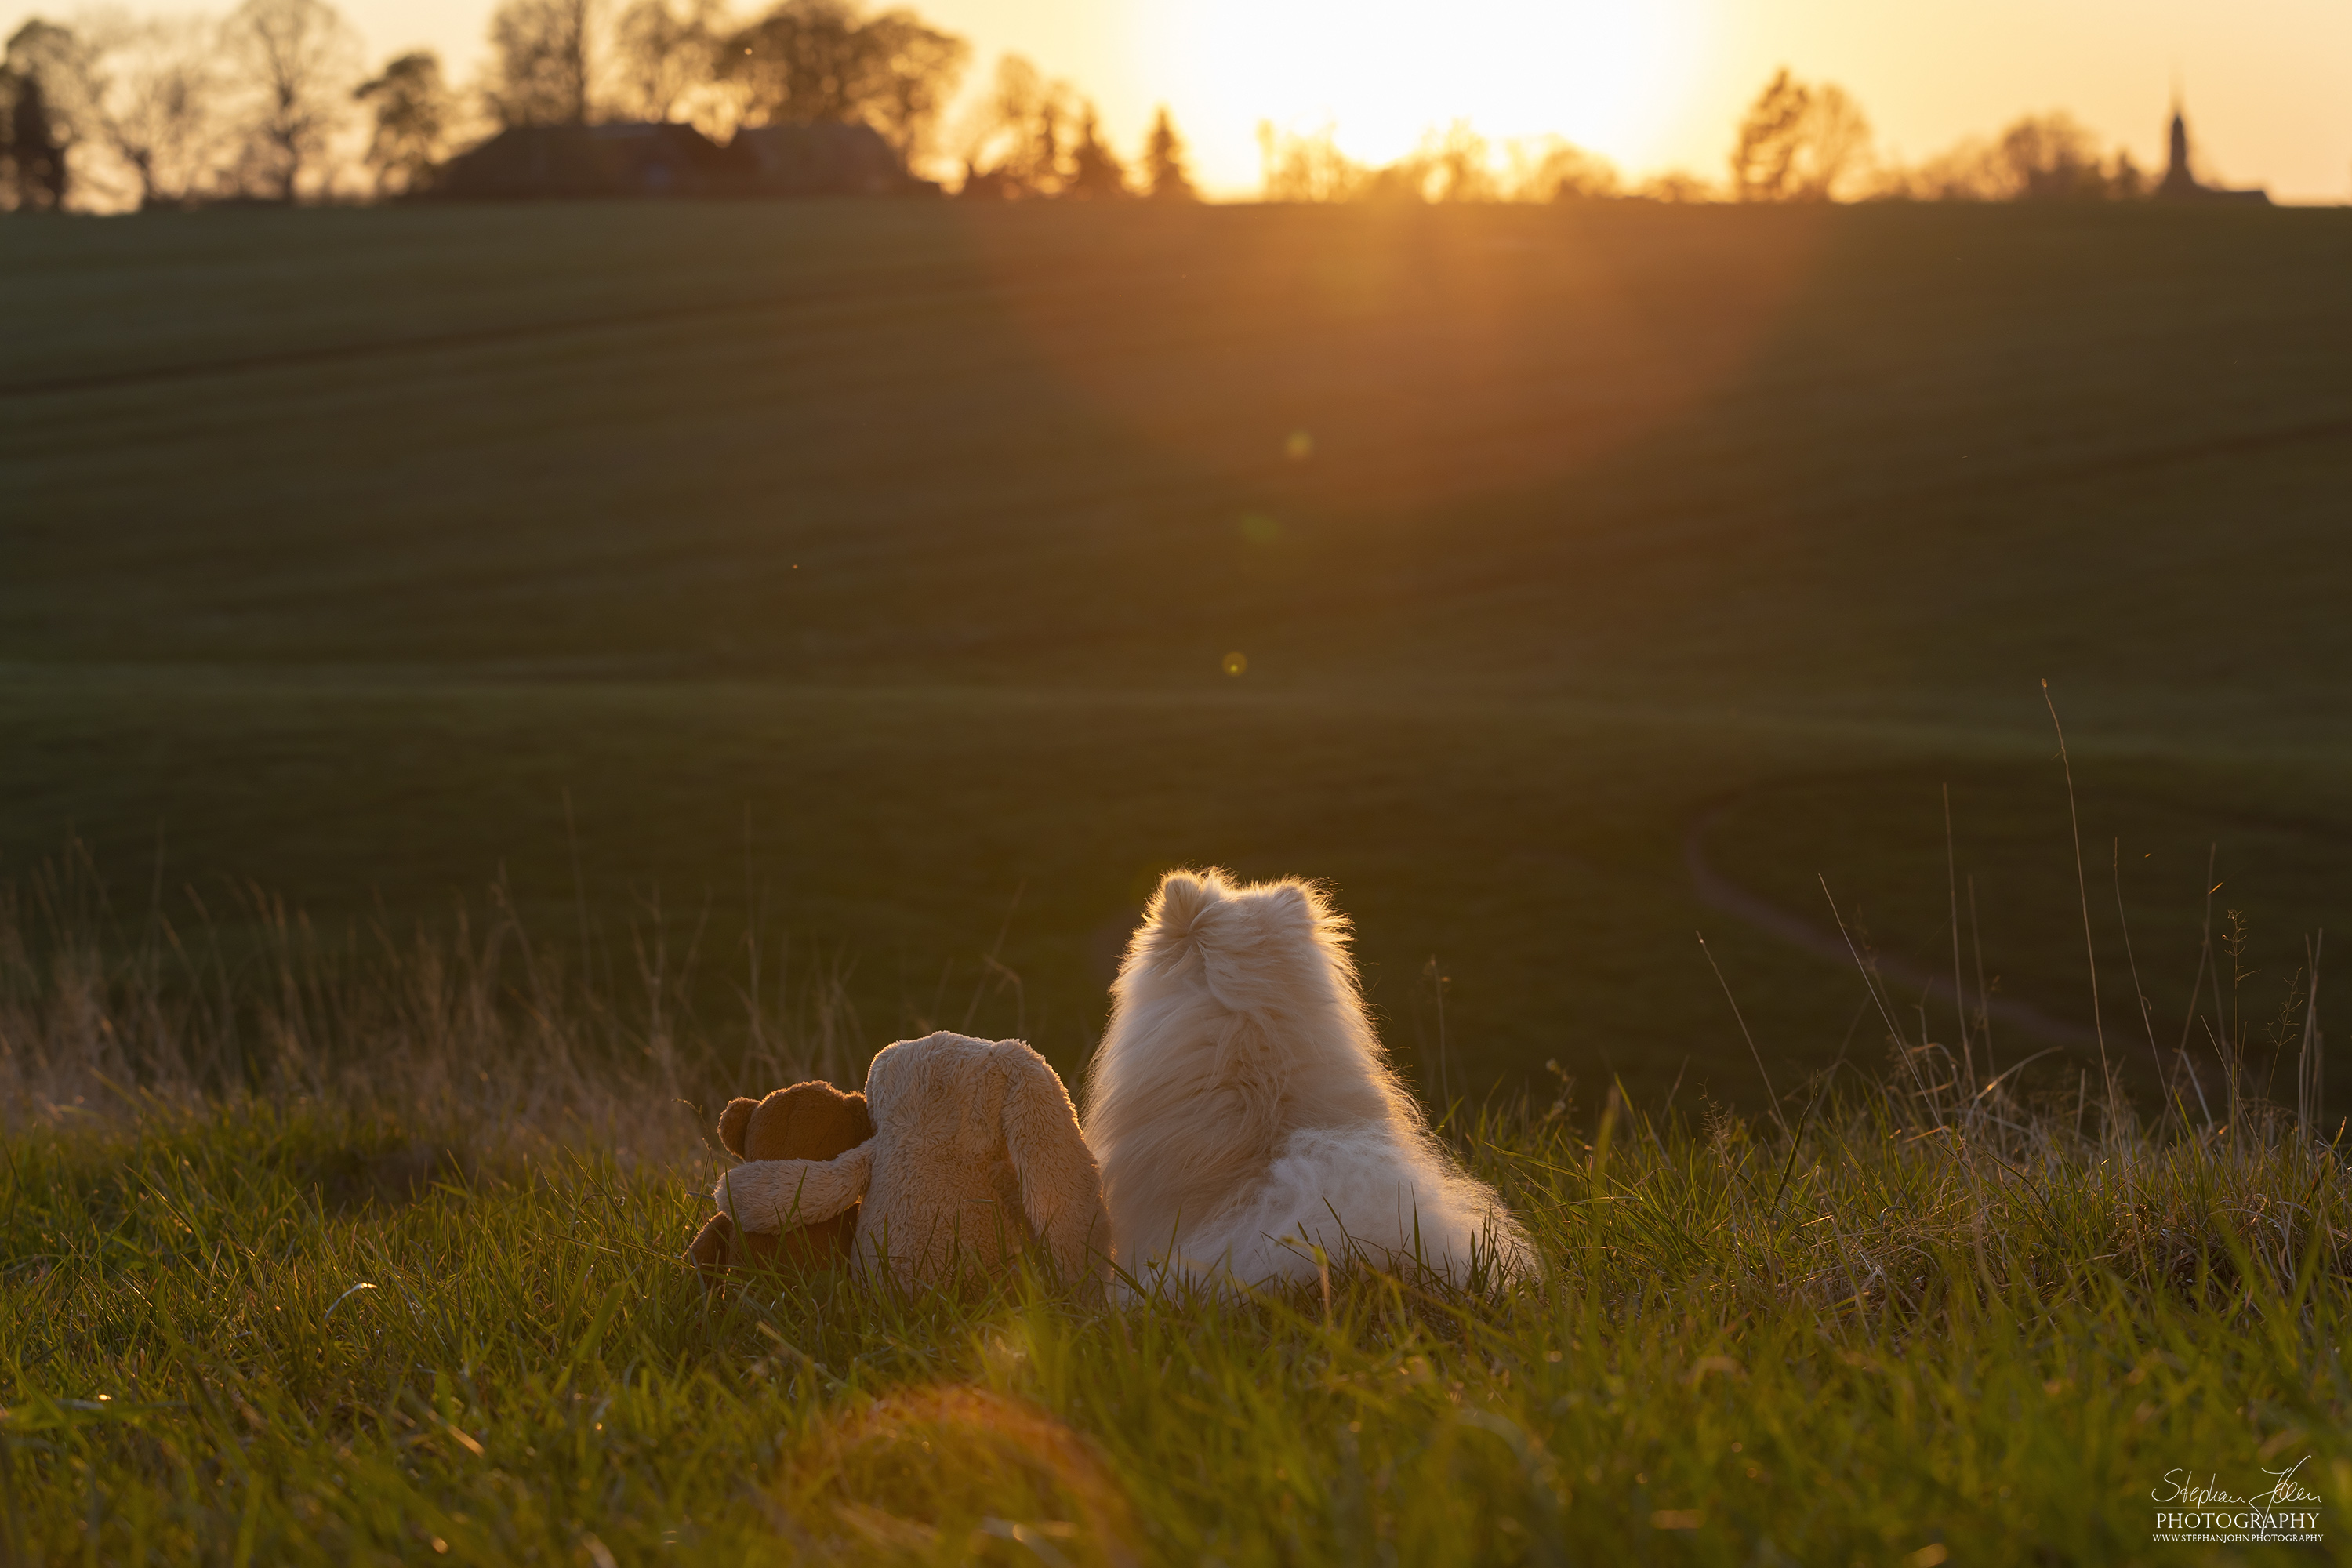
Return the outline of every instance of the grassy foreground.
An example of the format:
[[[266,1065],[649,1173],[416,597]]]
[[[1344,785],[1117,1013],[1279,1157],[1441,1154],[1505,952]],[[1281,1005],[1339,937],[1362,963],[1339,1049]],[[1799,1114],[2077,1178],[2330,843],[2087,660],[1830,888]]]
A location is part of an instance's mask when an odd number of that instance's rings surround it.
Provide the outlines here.
[[[932,1563],[1960,1562],[2237,1561],[2225,1547],[2151,1543],[2152,1495],[2171,1477],[2251,1496],[2293,1468],[2339,1558],[2335,1512],[2350,1503],[2352,1224],[2338,1153],[2285,1113],[2232,1102],[2220,1080],[2149,1127],[2095,1095],[2030,1105],[1978,1072],[1974,1050],[1904,1040],[1882,1072],[1815,1079],[1752,1122],[1688,1104],[1654,1120],[1607,1094],[1595,1118],[1538,1100],[1450,1121],[1447,1133],[1529,1222],[1547,1273],[1523,1289],[1472,1295],[1360,1267],[1293,1296],[1241,1303],[1169,1297],[1088,1307],[1029,1279],[994,1294],[893,1296],[832,1275],[762,1280],[714,1300],[676,1263],[713,1173],[688,1100],[719,1068],[648,1016],[600,1009],[541,955],[491,934],[471,955],[424,945],[341,973],[324,963],[173,989],[79,952],[0,942],[0,1107],[8,1116],[0,1239],[0,1550],[17,1562]],[[782,1013],[752,1075],[781,1081],[840,1051],[817,1001]]]
[[[2149,1548],[2151,1493],[2184,1468],[2245,1495],[2294,1462],[2333,1511],[2352,1501],[2345,1201],[2334,1155],[2217,1139],[2179,1145],[1941,1134],[1883,1102],[1830,1109],[1795,1149],[1750,1129],[1621,1122],[1591,1147],[1554,1121],[1490,1123],[1467,1146],[1532,1220],[1551,1277],[1527,1291],[1478,1300],[1362,1273],[1319,1299],[1076,1308],[1033,1284],[984,1299],[890,1299],[828,1276],[709,1300],[668,1258],[698,1217],[686,1173],[593,1150],[387,1196],[385,1175],[425,1174],[414,1124],[308,1104],[152,1116],[131,1134],[18,1140],[9,1150],[4,1444],[10,1544],[17,1561],[464,1562],[1030,1561],[1117,1562],[1893,1562],[2204,1560],[2196,1548]]]

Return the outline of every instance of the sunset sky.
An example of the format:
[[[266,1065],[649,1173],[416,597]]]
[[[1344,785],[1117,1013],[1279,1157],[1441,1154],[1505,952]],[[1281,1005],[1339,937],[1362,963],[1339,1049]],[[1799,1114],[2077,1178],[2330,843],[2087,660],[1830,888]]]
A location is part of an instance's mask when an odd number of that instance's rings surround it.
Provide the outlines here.
[[[1638,174],[1675,167],[1719,178],[1733,118],[1778,64],[1846,86],[1869,113],[1882,153],[1914,161],[2025,112],[2063,108],[2146,164],[2160,165],[2170,85],[2181,81],[2206,175],[2308,202],[2352,200],[2352,6],[2342,0],[1453,0],[1444,5],[1379,0],[917,0],[920,14],[973,40],[976,57],[966,85],[983,81],[1000,51],[1019,52],[1098,100],[1113,140],[1131,150],[1157,103],[1167,102],[1193,147],[1202,184],[1215,195],[1249,195],[1258,183],[1257,121],[1308,132],[1329,124],[1351,155],[1380,162],[1409,149],[1423,128],[1465,117],[1493,139],[1559,132]],[[464,75],[480,57],[485,0],[342,0],[375,57],[430,45]],[[175,0],[137,0],[138,11],[185,11]]]

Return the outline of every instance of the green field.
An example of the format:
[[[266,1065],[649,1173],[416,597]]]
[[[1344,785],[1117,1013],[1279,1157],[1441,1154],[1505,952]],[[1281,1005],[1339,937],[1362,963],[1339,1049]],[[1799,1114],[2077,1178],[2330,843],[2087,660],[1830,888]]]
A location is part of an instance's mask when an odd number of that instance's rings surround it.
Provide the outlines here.
[[[1336,1260],[1330,1279],[1246,1302],[1168,1291],[1106,1305],[1025,1274],[992,1289],[859,1288],[835,1272],[752,1278],[711,1299],[673,1256],[702,1218],[716,1163],[660,1106],[676,1090],[658,1065],[557,1071],[551,1042],[595,1035],[595,1018],[537,994],[527,1016],[486,1005],[497,978],[424,952],[373,986],[289,987],[268,1012],[271,1093],[205,1104],[169,1047],[220,1043],[200,1026],[138,1044],[152,990],[119,993],[116,1038],[0,1001],[0,1030],[69,1073],[138,1061],[161,1090],[122,1121],[53,1112],[0,1144],[0,1553],[24,1563],[1066,1565],[1608,1563],[2340,1563],[2352,1474],[2345,1344],[2352,1231],[2342,1159],[2309,1126],[2258,1112],[2147,1131],[2033,1110],[1978,1079],[1793,1084],[1790,1124],[1604,1113],[1589,1127],[1538,1103],[1448,1131],[1528,1226],[1543,1276],[1503,1290],[1454,1289],[1405,1268]],[[2279,1544],[2221,1545],[2152,1510],[2186,1483],[2252,1498],[2284,1478]],[[342,1069],[314,1077],[331,1030],[359,1018]]]
[[[1703,930],[1775,1067],[1879,1058],[1856,973],[1699,898],[1689,858],[1788,916],[1832,931],[1817,876],[1876,949],[1925,973],[1950,973],[1942,789],[1996,993],[2056,1019],[2054,1033],[1993,1020],[2002,1060],[2058,1041],[2074,1067],[2096,1060],[2066,796],[2038,682],[2048,678],[2069,726],[2110,1051],[2136,1070],[2149,1059],[2115,912],[2119,890],[2158,1040],[2177,1051],[2205,915],[2207,855],[2252,932],[2235,1015],[2259,1037],[2352,885],[2352,637],[2345,533],[2352,447],[2352,213],[2139,207],[1376,210],[801,203],[214,213],[5,225],[0,251],[0,868],[21,876],[78,834],[127,912],[150,907],[248,941],[234,883],[280,892],[326,929],[444,921],[500,880],[535,937],[628,983],[638,935],[660,931],[698,1032],[738,1038],[754,934],[766,985],[840,976],[869,1047],[935,1024],[1027,1036],[1070,1072],[1102,1021],[1109,968],[1156,873],[1184,861],[1328,878],[1352,915],[1391,1042],[1432,1092],[1443,1038],[1449,1096],[1575,1073],[1588,1108],[1614,1072],[1637,1097],[1756,1100],[1755,1068],[1692,932]],[[1908,985],[1895,1000],[1949,1040],[1950,1005]]]

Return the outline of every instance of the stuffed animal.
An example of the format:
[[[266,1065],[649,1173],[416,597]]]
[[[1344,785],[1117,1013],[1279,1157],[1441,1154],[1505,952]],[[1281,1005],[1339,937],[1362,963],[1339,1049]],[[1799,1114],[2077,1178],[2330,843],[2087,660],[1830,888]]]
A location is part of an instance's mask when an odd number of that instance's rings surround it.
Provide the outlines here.
[[[717,1132],[723,1146],[747,1161],[827,1160],[872,1138],[875,1130],[865,1094],[844,1094],[827,1082],[808,1081],[772,1092],[760,1101],[738,1097],[720,1114]],[[772,1268],[784,1261],[802,1267],[823,1267],[849,1257],[857,1221],[857,1205],[854,1203],[835,1215],[785,1230],[739,1231],[727,1213],[715,1214],[704,1226],[684,1256],[699,1271],[706,1288],[717,1287],[730,1269],[750,1266]]]
[[[858,1205],[853,1267],[865,1278],[885,1273],[903,1285],[946,1280],[967,1269],[1002,1274],[1023,1250],[1036,1245],[1064,1282],[1097,1289],[1108,1279],[1110,1261],[1099,1174],[1063,1083],[1043,1058],[1019,1040],[988,1042],[942,1032],[885,1047],[869,1067],[866,1090],[875,1137],[829,1160],[787,1159],[748,1162],[722,1175],[712,1195],[742,1231],[761,1235],[831,1219]]]

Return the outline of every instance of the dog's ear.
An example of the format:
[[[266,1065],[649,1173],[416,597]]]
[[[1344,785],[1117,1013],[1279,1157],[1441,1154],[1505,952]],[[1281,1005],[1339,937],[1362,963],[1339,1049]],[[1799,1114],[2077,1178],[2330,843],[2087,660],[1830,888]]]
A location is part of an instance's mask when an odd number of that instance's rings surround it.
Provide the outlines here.
[[[1111,1246],[1097,1161],[1082,1137],[1067,1090],[1048,1063],[1024,1044],[1007,1041],[996,1057],[1005,1075],[1003,1121],[1007,1156],[1018,1177],[1024,1214],[1066,1283],[1099,1288],[1108,1271]]]
[[[1213,869],[1203,871],[1179,869],[1165,874],[1145,912],[1145,926],[1164,936],[1178,937],[1187,933],[1203,912],[1223,900],[1223,874]]]
[[[743,1139],[750,1119],[760,1102],[748,1098],[738,1097],[731,1100],[722,1111],[717,1128],[719,1139],[725,1148],[739,1158],[743,1157]]]
[[[1296,879],[1286,879],[1251,890],[1260,893],[1270,908],[1279,910],[1283,917],[1305,926],[1311,926],[1325,913],[1321,900],[1311,887]]]

